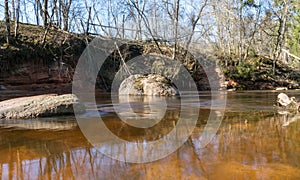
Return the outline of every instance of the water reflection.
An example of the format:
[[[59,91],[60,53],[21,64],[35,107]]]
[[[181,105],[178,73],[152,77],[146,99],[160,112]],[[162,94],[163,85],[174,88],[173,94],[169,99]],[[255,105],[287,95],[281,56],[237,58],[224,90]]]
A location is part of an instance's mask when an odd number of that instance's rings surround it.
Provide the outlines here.
[[[200,108],[199,119],[191,137],[175,152],[163,159],[154,162],[142,164],[127,163],[114,160],[102,154],[87,141],[78,127],[60,130],[44,129],[27,129],[19,127],[4,127],[3,121],[0,130],[0,179],[155,179],[275,179],[300,179],[300,138],[299,134],[300,122],[296,120],[283,128],[284,114],[280,114],[271,106],[264,105],[260,108],[254,103],[258,99],[252,97],[265,97],[260,93],[253,92],[254,94],[247,96],[239,94],[231,95],[229,103],[221,127],[211,143],[204,148],[199,148],[198,144],[208,116],[213,110]],[[172,129],[174,119],[178,118],[179,112],[174,101],[172,108],[165,114],[165,120],[158,126],[142,130],[124,124],[114,112],[108,112],[104,118],[105,124],[117,135],[130,141],[148,142],[158,138]],[[268,94],[268,98],[261,98],[261,104],[265,104],[273,100],[273,96]],[[293,119],[293,114],[286,114],[286,121]],[[237,102],[242,102],[238,106]],[[107,108],[111,105],[107,103]]]
[[[144,96],[121,96],[118,100],[117,104],[109,107],[104,107],[99,110],[104,111],[110,108],[116,109],[117,111],[110,114],[114,117],[108,116],[103,116],[101,120],[95,117],[81,117],[78,121],[82,131],[89,141],[103,153],[110,157],[122,161],[140,163],[155,161],[164,157],[176,151],[187,139],[193,130],[197,122],[199,113],[199,107],[187,106],[181,102],[185,100],[182,98],[150,97]],[[150,108],[151,113],[148,112]]]
[[[284,109],[282,110],[278,110],[278,114],[280,117],[281,118],[282,126],[287,126],[296,121],[299,119],[300,119],[300,115],[299,112],[291,111],[293,112]]]
[[[236,114],[234,113],[227,113],[223,124],[213,142],[204,149],[199,149],[195,146],[195,151],[199,157],[207,163],[214,165],[210,171],[212,177],[219,179],[231,179],[233,174],[238,179],[261,179],[265,178],[270,179],[281,177],[282,178],[300,178],[300,171],[299,167],[300,163],[300,147],[299,145],[300,139],[297,134],[299,134],[300,123],[295,122],[292,127],[283,128],[280,119],[277,114],[273,114],[270,112],[253,112],[248,112]],[[195,130],[192,139],[193,144],[197,144],[199,137],[197,131],[200,130]],[[248,123],[244,123],[247,118]]]
[[[166,110],[167,112],[167,107],[166,98],[155,96],[128,96],[124,95],[122,96],[118,96],[118,100],[115,105],[114,108],[119,117],[126,123],[134,127],[147,128],[152,126],[159,122],[165,115]]]
[[[62,117],[56,118],[58,117],[54,118],[41,118],[22,120],[11,120],[13,119],[7,120],[0,120],[0,127],[3,128],[11,128],[28,129],[37,130],[41,129],[54,130],[68,130],[73,129],[77,127],[76,119],[73,117]]]

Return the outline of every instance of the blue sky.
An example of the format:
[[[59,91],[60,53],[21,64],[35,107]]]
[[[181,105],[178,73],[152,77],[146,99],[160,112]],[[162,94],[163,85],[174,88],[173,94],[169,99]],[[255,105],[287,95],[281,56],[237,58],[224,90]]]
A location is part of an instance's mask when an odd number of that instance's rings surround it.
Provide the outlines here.
[[[83,33],[82,23],[85,26],[88,16],[86,7],[92,7],[92,11],[91,18],[93,23],[98,24],[116,26],[120,27],[122,24],[123,15],[126,16],[125,28],[130,29],[136,29],[136,23],[134,18],[130,15],[128,6],[122,6],[122,3],[127,3],[131,0],[103,0],[93,1],[89,0],[85,1],[77,0],[73,0],[73,5],[71,9],[72,12],[70,22],[71,26],[69,27],[70,31],[81,33]],[[181,33],[186,34],[191,27],[189,18],[191,14],[197,15],[200,8],[203,3],[203,0],[180,0],[180,29]],[[203,16],[200,20],[196,28],[195,38],[199,39],[203,38],[201,37],[202,31],[208,31],[212,35],[210,40],[214,42],[215,35],[217,30],[216,25],[216,20],[213,14],[212,6],[207,6],[203,12]],[[29,23],[36,24],[36,20],[32,2],[29,1],[36,1],[34,0],[21,0],[21,8],[20,21]],[[158,25],[164,30],[159,32],[165,36],[173,34],[173,29],[172,22],[165,9],[159,8],[157,5],[157,12],[163,14],[156,18]],[[153,10],[153,4],[154,0],[150,1],[145,1],[147,4],[145,8],[149,15],[147,16],[152,17],[151,13]],[[4,19],[4,0],[0,0],[0,19]],[[90,32],[106,34],[98,27],[90,27]],[[224,0],[220,1],[214,0],[209,0],[208,3],[217,2],[219,5],[230,0]],[[126,30],[125,32],[128,38],[134,38],[130,30]],[[110,32],[114,35],[116,34],[116,30],[112,29]],[[260,0],[265,6],[267,1]],[[110,4],[111,1],[111,12],[108,11]],[[117,25],[115,22],[113,17],[117,18]],[[251,13],[256,13],[252,10],[247,11]],[[23,3],[26,1],[26,10]],[[155,0],[158,3],[162,3],[162,1]],[[42,19],[40,16],[40,24],[42,24]],[[144,2],[140,0],[140,6]],[[49,1],[49,6],[53,6],[52,5]],[[173,3],[175,1],[171,0],[169,1]],[[232,14],[232,16],[237,16],[236,14]],[[153,27],[156,23],[152,23]],[[149,22],[152,22],[150,17]],[[234,1],[239,2],[239,0]],[[146,28],[141,28],[146,30]]]

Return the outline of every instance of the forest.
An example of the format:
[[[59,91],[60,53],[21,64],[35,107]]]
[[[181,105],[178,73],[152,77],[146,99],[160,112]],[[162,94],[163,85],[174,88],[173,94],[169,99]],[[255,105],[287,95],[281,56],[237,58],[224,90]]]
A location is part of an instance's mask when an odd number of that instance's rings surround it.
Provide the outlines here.
[[[298,88],[300,77],[299,71],[300,41],[300,0],[294,0],[170,0],[154,0],[150,1],[140,0],[102,0],[94,1],[86,0],[82,1],[74,0],[0,0],[1,18],[0,28],[1,38],[1,52],[0,61],[2,76],[7,75],[7,71],[16,64],[37,60],[47,64],[57,61],[73,67],[84,48],[94,37],[99,37],[115,39],[124,39],[137,42],[150,42],[157,46],[161,53],[160,47],[167,46],[173,51],[172,58],[176,59],[179,50],[183,45],[185,49],[196,48],[204,54],[219,62],[222,67],[227,81],[233,81],[230,86],[242,89],[270,89],[280,86],[291,88]],[[23,53],[27,53],[33,49],[42,53],[33,53],[20,61],[18,57],[22,56],[21,49],[27,49]]]

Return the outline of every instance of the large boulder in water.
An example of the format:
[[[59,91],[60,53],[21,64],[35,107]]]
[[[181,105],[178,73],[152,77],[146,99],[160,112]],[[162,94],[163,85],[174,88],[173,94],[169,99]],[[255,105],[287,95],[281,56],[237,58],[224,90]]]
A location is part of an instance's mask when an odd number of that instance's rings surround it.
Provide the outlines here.
[[[153,74],[145,75],[135,74],[137,75],[132,75],[125,79],[121,84],[119,88],[119,94],[122,95],[140,95],[159,96],[173,96],[179,94],[178,89],[172,84],[170,80],[163,76],[157,74]]]
[[[0,102],[0,119],[21,119],[52,116],[65,115],[70,114],[74,114],[74,109],[76,109],[76,112],[81,112],[81,113],[85,112],[85,108],[83,104],[80,103],[77,97],[73,94],[66,94],[62,95],[52,94],[45,94],[47,95],[42,95],[27,97],[16,98]]]

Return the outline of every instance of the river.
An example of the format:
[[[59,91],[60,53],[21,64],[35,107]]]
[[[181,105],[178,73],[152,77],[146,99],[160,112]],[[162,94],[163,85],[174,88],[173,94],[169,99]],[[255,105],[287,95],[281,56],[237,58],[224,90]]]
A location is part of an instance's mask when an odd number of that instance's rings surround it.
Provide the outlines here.
[[[96,98],[98,111],[109,130],[126,142],[142,142],[144,148],[151,142],[166,137],[179,122],[180,116],[185,121],[184,114],[196,115],[195,127],[191,122],[188,126],[193,128],[191,134],[178,149],[171,150],[165,157],[143,163],[127,162],[125,158],[138,156],[142,154],[131,154],[127,157],[123,154],[116,154],[125,161],[120,161],[109,157],[102,153],[101,148],[113,148],[102,143],[100,148],[94,145],[87,132],[83,129],[82,125],[78,126],[75,117],[70,116],[24,120],[0,120],[0,179],[300,179],[300,114],[287,112],[280,110],[274,106],[278,92],[274,91],[242,91],[240,92],[228,92],[225,96],[221,94],[217,98],[206,92],[195,93],[193,97],[188,98],[188,104],[182,104],[183,100],[179,98],[166,99],[165,113],[159,114],[162,118],[161,123],[151,119],[151,112],[160,112],[160,108],[150,110],[148,103],[152,98],[135,99],[131,104],[140,119],[135,118],[129,123],[144,122],[146,129],[133,127],[119,120],[114,108],[109,94],[99,94]],[[217,128],[207,129],[214,135],[207,145],[201,144],[203,132],[210,122],[214,122]],[[121,101],[114,105],[120,107],[124,116],[129,117],[131,113],[126,112],[126,107]],[[286,91],[287,94],[300,99],[300,91]],[[159,156],[166,149],[173,146],[165,144],[165,149],[158,151],[152,150]],[[220,102],[226,98],[226,108],[224,114]],[[95,109],[91,109],[82,117],[89,117]],[[212,99],[216,99],[216,104],[212,105]],[[218,117],[222,118],[220,122],[214,120]],[[86,125],[91,126],[89,131],[93,131],[92,125]],[[87,103],[87,108],[93,108]],[[211,115],[211,121],[207,120]],[[104,136],[98,139],[108,138]]]

